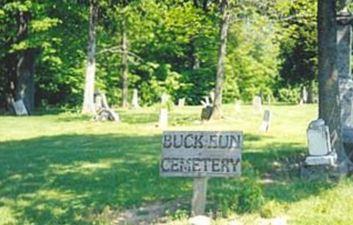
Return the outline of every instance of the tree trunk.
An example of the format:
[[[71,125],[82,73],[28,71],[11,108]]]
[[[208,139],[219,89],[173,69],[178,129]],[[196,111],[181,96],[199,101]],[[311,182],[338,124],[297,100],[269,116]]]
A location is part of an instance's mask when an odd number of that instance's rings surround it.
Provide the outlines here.
[[[337,32],[335,0],[318,0],[318,42],[319,46],[318,53],[318,64],[319,72],[318,70],[319,88],[319,117],[323,119],[329,127],[331,135],[335,133],[337,134],[337,140],[332,147],[338,152],[339,161],[343,151],[342,143],[341,119],[340,112],[341,112],[340,105],[338,85],[338,75],[336,62],[337,50],[336,40],[337,40],[336,34]]]
[[[128,43],[126,31],[126,25],[124,20],[123,19],[122,30],[122,37],[121,41],[122,55],[121,59],[122,59],[122,103],[122,107],[126,108],[127,106],[128,108],[128,85],[129,87],[128,79]]]
[[[87,61],[85,79],[84,99],[83,104],[82,113],[87,114],[95,114],[94,95],[95,78],[96,66],[95,56],[96,52],[96,26],[98,14],[98,6],[96,0],[90,0],[90,8],[89,31],[88,48],[87,57]]]
[[[21,99],[22,99],[29,113],[33,111],[34,107],[35,97],[35,85],[34,81],[35,67],[35,50],[33,49],[28,49],[23,52],[20,57],[17,64],[16,69],[17,78],[16,87],[16,100]]]
[[[228,30],[230,19],[230,15],[228,7],[228,0],[222,0],[221,2],[220,9],[222,17],[221,19],[220,26],[220,43],[218,52],[218,56],[217,71],[216,77],[215,98],[212,112],[211,119],[218,119],[222,118],[222,112],[221,108],[222,104],[222,95],[223,85],[225,73],[225,63],[227,40]]]
[[[190,47],[189,57],[190,65],[190,69],[192,70],[196,70],[200,68],[200,61],[198,57],[196,48],[195,37],[191,37],[189,45]]]
[[[15,100],[22,99],[28,111],[31,112],[34,108],[35,85],[34,84],[35,62],[35,49],[27,49],[19,53],[18,60],[16,66],[16,73],[15,96]],[[30,17],[29,12],[20,11],[18,18],[18,31],[16,37],[17,42],[24,40],[28,35],[28,28]]]

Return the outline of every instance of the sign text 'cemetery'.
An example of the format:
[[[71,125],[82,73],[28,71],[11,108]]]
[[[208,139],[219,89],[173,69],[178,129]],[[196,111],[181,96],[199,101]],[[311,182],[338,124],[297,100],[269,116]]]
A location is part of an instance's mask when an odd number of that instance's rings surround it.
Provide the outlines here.
[[[162,148],[162,156],[160,164],[160,175],[165,176],[194,177],[214,177],[235,176],[239,176],[241,172],[240,161],[241,163],[241,150],[243,142],[243,136],[242,132],[232,132],[228,131],[224,132],[208,131],[167,131],[163,133]]]

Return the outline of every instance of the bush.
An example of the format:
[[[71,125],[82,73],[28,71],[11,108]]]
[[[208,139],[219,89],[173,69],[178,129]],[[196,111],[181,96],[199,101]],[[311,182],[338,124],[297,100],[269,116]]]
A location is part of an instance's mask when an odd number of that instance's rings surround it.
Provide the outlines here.
[[[287,103],[298,103],[300,98],[300,88],[281,88],[280,90],[279,88],[278,95],[279,101]]]

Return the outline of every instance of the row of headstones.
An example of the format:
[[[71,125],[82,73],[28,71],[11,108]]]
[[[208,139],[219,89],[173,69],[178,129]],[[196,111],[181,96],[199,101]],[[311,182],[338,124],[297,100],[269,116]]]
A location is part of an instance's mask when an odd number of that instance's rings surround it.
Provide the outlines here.
[[[100,121],[109,120],[119,122],[120,120],[119,115],[110,108],[107,102],[106,97],[104,93],[95,93],[95,106],[96,114],[94,118],[95,120]],[[168,128],[168,110],[166,105],[169,100],[169,96],[164,93],[161,98],[161,104],[162,106],[160,110],[159,121],[159,127],[163,129]],[[206,101],[201,101],[201,103],[204,107],[201,113],[201,120],[209,119],[210,115],[212,112],[212,104],[214,101],[214,94],[215,93],[211,92],[209,97],[205,95],[204,100]],[[14,108],[17,115],[28,115],[28,112],[22,100],[12,102]],[[263,118],[263,122],[260,128],[260,130],[265,132],[268,131],[271,119],[271,113],[269,110],[265,110]],[[255,111],[262,112],[262,102],[261,97],[257,96],[253,99],[253,106]],[[138,100],[138,93],[136,89],[133,92],[133,98],[132,103],[133,107],[139,107]],[[185,102],[185,98],[179,99],[178,106],[184,106]],[[240,101],[237,101],[236,106],[236,110],[240,111],[241,104]]]
[[[201,101],[201,104],[204,106],[201,113],[201,119],[202,121],[207,120],[210,118],[212,111],[212,104],[214,100],[214,96],[211,91],[210,97],[206,96],[204,97],[205,101]],[[266,108],[263,115],[263,119],[260,127],[260,131],[264,132],[268,132],[270,127],[272,114],[270,110]],[[162,107],[160,110],[158,126],[162,129],[166,129],[168,126],[168,109]],[[255,96],[252,102],[253,103],[253,107],[256,112],[261,112],[262,114],[262,101],[260,96]],[[240,111],[241,106],[241,102],[240,101],[236,101],[236,106],[235,104],[236,111]],[[168,102],[168,96],[166,95],[163,97],[162,95],[162,106],[167,100]],[[211,98],[212,102],[210,100]]]

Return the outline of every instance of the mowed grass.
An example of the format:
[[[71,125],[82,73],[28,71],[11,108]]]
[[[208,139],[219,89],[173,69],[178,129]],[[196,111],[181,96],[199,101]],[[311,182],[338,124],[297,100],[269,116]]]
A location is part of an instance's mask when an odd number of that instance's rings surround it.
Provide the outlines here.
[[[108,122],[96,122],[74,113],[42,114],[26,117],[0,116],[0,225],[19,224],[111,224],[111,216],[105,216],[105,212],[116,212],[158,201],[172,201],[180,198],[187,206],[192,193],[192,180],[188,178],[160,178],[158,169],[161,147],[161,130],[157,128],[158,111],[155,107],[131,110],[118,110],[123,122],[119,124]],[[200,123],[199,119],[201,107],[173,108],[170,114],[170,130],[239,130],[244,132],[245,136],[243,155],[243,176],[239,179],[210,179],[209,185],[207,210],[218,216],[218,224],[222,224],[220,217],[235,217],[247,224],[253,224],[259,217],[286,217],[289,224],[353,224],[353,183],[349,177],[338,181],[307,181],[300,178],[298,164],[306,152],[306,131],[309,121],[315,119],[317,114],[317,105],[293,106],[278,105],[269,107],[272,112],[272,123],[269,133],[263,133],[259,131],[262,115],[255,113],[250,105],[242,106],[241,112],[236,112],[233,105],[225,105],[225,119],[217,122]],[[240,197],[254,197],[251,192],[252,188],[260,188],[261,193],[249,202],[239,201]],[[240,210],[239,203],[251,206],[249,210]],[[261,206],[251,208],[260,198]],[[178,215],[171,215],[170,219],[178,219]],[[190,210],[186,207],[182,209],[186,213]]]

